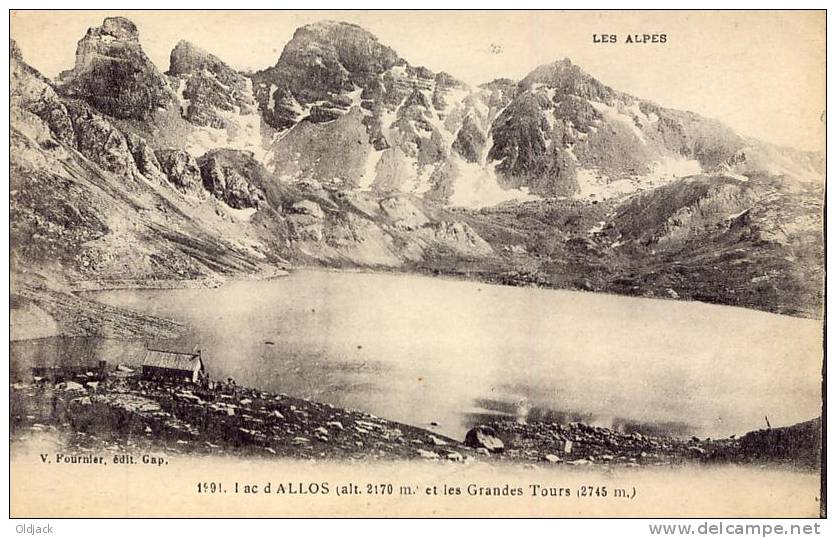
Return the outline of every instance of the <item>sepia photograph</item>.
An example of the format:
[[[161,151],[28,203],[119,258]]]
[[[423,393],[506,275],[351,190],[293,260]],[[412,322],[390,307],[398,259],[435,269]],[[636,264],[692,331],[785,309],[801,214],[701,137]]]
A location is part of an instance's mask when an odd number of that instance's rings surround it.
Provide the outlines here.
[[[826,518],[824,426],[826,11],[467,11],[13,10],[9,12],[9,501],[11,518],[269,517]]]

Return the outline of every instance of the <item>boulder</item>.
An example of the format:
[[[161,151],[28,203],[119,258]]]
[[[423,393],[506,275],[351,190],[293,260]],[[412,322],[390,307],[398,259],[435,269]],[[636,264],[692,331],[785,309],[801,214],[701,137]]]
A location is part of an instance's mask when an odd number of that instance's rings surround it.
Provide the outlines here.
[[[566,454],[570,454],[572,451],[573,445],[573,441],[568,439],[563,441],[563,452]]]
[[[130,134],[126,137],[128,148],[140,173],[147,178],[155,181],[161,183],[166,179],[166,175],[162,172],[160,164],[153,150],[145,139],[134,134]]]
[[[293,204],[292,208],[293,212],[298,214],[311,216],[317,219],[321,219],[325,217],[322,209],[316,202],[309,200],[303,200]]]
[[[438,454],[432,451],[429,451],[421,449],[417,449],[417,453],[421,458],[426,459],[435,460],[439,458]]]
[[[268,171],[254,157],[253,153],[246,151],[227,149],[217,149],[208,152],[197,160],[204,188],[216,198],[223,201],[229,206],[236,209],[257,208],[265,199],[264,185],[267,181]]]
[[[460,453],[453,451],[446,454],[446,459],[450,461],[457,462],[461,462],[465,459],[463,457]]]
[[[483,448],[492,453],[499,453],[505,450],[504,443],[498,436],[497,431],[488,426],[484,426],[480,425],[470,429],[467,433],[464,442],[466,446],[479,449]]]
[[[167,149],[163,150],[157,150],[155,154],[162,170],[171,185],[178,191],[184,194],[195,196],[199,198],[205,198],[207,194],[203,186],[200,169],[194,157],[185,151],[178,149]]]

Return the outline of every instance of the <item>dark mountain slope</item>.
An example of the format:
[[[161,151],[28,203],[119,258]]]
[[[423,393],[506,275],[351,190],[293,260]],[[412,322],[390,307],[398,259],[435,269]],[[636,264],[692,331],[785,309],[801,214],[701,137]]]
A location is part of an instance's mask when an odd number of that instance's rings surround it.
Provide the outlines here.
[[[147,119],[157,109],[164,108],[172,102],[173,96],[163,76],[141,49],[137,28],[130,20],[120,17],[105,18],[102,26],[89,29],[87,33],[78,43],[74,68],[61,74],[60,92],[67,96],[80,98],[107,115],[122,119]]]

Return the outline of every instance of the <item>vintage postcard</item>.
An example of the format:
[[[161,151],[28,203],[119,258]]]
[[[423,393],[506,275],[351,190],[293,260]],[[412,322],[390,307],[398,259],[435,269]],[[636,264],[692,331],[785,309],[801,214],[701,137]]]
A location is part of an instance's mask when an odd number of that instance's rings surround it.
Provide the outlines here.
[[[506,517],[822,517],[824,357],[825,11],[41,11],[11,10],[10,15],[10,516],[17,518],[50,517],[459,516]]]

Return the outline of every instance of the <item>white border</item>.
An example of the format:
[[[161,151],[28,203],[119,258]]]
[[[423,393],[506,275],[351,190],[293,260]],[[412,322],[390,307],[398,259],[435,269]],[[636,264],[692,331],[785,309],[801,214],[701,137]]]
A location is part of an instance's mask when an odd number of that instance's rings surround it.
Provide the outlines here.
[[[153,534],[208,537],[212,536],[295,537],[304,538],[327,535],[337,538],[380,536],[434,537],[439,536],[531,536],[543,537],[562,536],[650,536],[647,523],[676,522],[680,520],[483,520],[424,520],[407,522],[402,520],[134,520],[9,520],[6,512],[4,527],[8,529],[6,536],[15,536],[15,526],[23,523],[52,524],[58,536],[82,537],[111,536],[146,538]],[[376,0],[359,3],[313,0],[296,4],[247,0],[237,2],[228,9],[390,9],[396,6],[401,9],[627,9],[626,4],[612,0],[595,2],[594,6],[582,3],[535,1],[508,3],[485,1],[426,0],[407,4]],[[825,2],[792,2],[760,1],[732,2],[715,0],[702,2],[690,7],[699,9],[825,9]],[[142,2],[125,2],[118,9],[202,9],[223,7],[200,2],[146,0]],[[19,3],[20,9],[71,9],[75,5],[66,2],[35,0]],[[672,3],[659,1],[641,1],[628,4],[630,9],[671,9]],[[4,172],[6,188],[0,189],[3,220],[9,222],[8,172]],[[2,226],[2,265],[9,268],[8,227]],[[112,2],[88,1],[78,9],[115,9]],[[827,235],[832,238],[836,237],[836,219],[828,214]],[[8,433],[8,411],[0,414],[0,429]],[[833,443],[829,441],[827,453],[831,466],[836,465]],[[9,462],[8,443],[0,443],[3,462]],[[831,511],[835,508],[832,481],[827,488]],[[2,170],[8,171],[8,151],[2,151]],[[3,507],[8,506],[8,487],[1,488]],[[1,368],[4,386],[8,392],[8,367]],[[836,207],[831,188],[827,196],[828,208]],[[741,523],[778,523],[773,520],[740,520]],[[5,330],[8,338],[8,304],[3,313]],[[3,148],[8,148],[8,129],[2,130]],[[832,414],[827,421],[828,432],[834,432],[834,420]],[[816,522],[811,520],[782,520],[783,524]],[[8,107],[2,106],[3,123],[8,124]],[[827,520],[820,520],[823,533],[831,526]],[[8,365],[8,347],[3,347],[4,364]],[[834,170],[832,155],[828,152],[828,169]],[[3,475],[8,486],[8,465],[3,465]],[[834,249],[830,248],[826,263],[829,269]],[[8,56],[4,56],[5,73],[9,73]],[[827,64],[829,76],[834,72],[829,57]],[[697,525],[703,520],[687,520],[682,522]],[[5,38],[9,37],[8,16],[5,25]],[[828,381],[828,392],[833,399],[832,382]],[[833,84],[828,75],[828,98]],[[827,300],[827,314],[832,311]],[[680,10],[687,6],[675,5]]]

